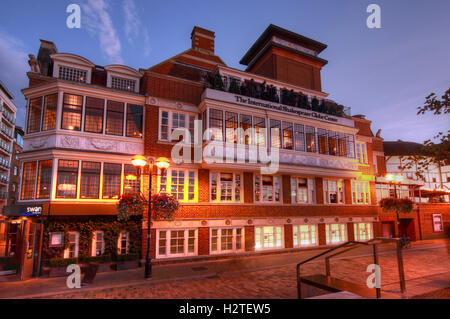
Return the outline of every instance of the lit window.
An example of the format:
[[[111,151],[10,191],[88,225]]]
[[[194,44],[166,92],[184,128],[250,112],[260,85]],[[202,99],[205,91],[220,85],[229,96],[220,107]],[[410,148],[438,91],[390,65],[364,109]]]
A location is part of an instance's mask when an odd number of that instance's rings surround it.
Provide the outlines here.
[[[104,254],[105,247],[104,236],[104,232],[102,231],[96,231],[93,233],[93,237],[92,242],[93,243],[92,248],[92,256],[100,256]]]
[[[81,117],[82,113],[83,97],[78,95],[68,94],[64,94],[62,114],[62,121],[61,128],[63,129],[75,131],[80,131],[81,127]]]
[[[353,204],[370,204],[370,199],[369,182],[353,181],[352,182],[352,200]]]
[[[124,188],[123,193],[139,193],[140,191],[140,177],[138,173],[138,168],[137,168],[133,165],[129,164],[125,164],[124,167]]]
[[[318,241],[317,226],[315,225],[294,225],[293,228],[293,243],[294,247],[317,245]]]
[[[339,155],[343,157],[347,157],[348,156],[347,147],[347,138],[346,134],[342,133],[338,133],[338,139]]]
[[[64,258],[76,258],[78,257],[79,249],[79,233],[77,232],[68,232],[68,246],[64,251]]]
[[[304,152],[305,150],[305,142],[304,125],[296,124],[294,124],[294,148],[296,151],[300,151]]]
[[[323,180],[324,202],[327,204],[343,204],[344,202],[344,181],[342,180],[329,180],[325,179]]]
[[[354,234],[355,240],[360,241],[364,241],[369,240],[373,238],[373,234],[372,223],[355,223],[354,226]]]
[[[284,244],[283,227],[281,226],[266,226],[264,227],[255,227],[255,249],[257,250],[268,249],[283,248]]]
[[[122,136],[123,134],[124,109],[124,103],[120,102],[111,101],[107,101],[106,126],[106,134],[113,135]]]
[[[52,176],[52,165],[53,161],[52,160],[49,160],[45,161],[39,161],[38,177],[37,188],[37,194],[36,198],[39,199],[46,199],[50,198],[50,192]]]
[[[357,158],[360,164],[368,164],[368,159],[367,152],[366,143],[361,142],[357,142],[356,145],[356,152]]]
[[[40,130],[41,123],[42,101],[42,97],[38,97],[40,98],[30,99],[28,113],[27,133],[32,133],[39,132]]]
[[[265,135],[266,137],[266,122],[265,118],[258,117],[254,117],[253,120],[254,120],[255,140],[256,145],[261,146],[265,146],[266,144],[265,139],[266,141]]]
[[[194,229],[178,229],[176,230],[159,230],[158,233],[157,244],[158,242],[157,253],[158,251],[157,257],[173,257],[180,256],[197,255],[197,231]]]
[[[111,82],[111,87],[117,89],[126,91],[135,92],[135,90],[136,80],[132,80],[118,77],[112,77]]]
[[[271,143],[271,147],[274,148],[281,148],[281,121],[272,119],[270,121],[270,129]]]
[[[222,110],[210,109],[209,112],[209,128],[211,129],[210,134],[210,140],[223,141],[223,112]]]
[[[319,153],[322,154],[328,154],[327,133],[327,131],[323,129],[318,129],[317,132],[319,149]]]
[[[79,70],[80,69],[71,68],[63,66],[59,66],[59,76],[58,76],[60,79],[72,81],[85,83],[87,78],[87,71]]]
[[[211,172],[210,185],[211,201],[216,202],[241,202],[241,173],[231,173],[215,172]]]
[[[196,119],[196,115],[190,115],[186,113],[169,111],[160,111],[160,118],[159,140],[166,141],[171,141],[171,137],[174,130],[178,128],[185,129],[189,130],[190,136],[190,141],[193,142],[194,140],[194,122]],[[188,140],[184,142],[190,142]]]
[[[326,243],[329,244],[334,244],[343,242],[347,241],[347,239],[346,224],[326,224]]]
[[[129,233],[127,232],[122,232],[119,234],[118,245],[118,254],[123,255],[127,254],[128,253],[129,241]]]
[[[252,144],[252,116],[248,115],[240,115],[240,128],[242,129],[242,133],[240,137],[240,143],[243,144],[248,145]]]
[[[329,155],[337,156],[338,154],[338,136],[336,132],[332,131],[328,131],[328,151]]]
[[[100,172],[101,174],[101,163],[97,162],[91,162],[83,161],[81,168],[81,184],[80,199],[99,199]]]
[[[144,135],[142,135],[143,123],[143,107],[139,105],[128,104],[127,107],[126,131],[126,136],[129,137],[133,137],[140,138]]]
[[[315,132],[315,127],[305,126],[306,144],[306,151],[309,152],[315,153],[316,151]]]
[[[56,114],[57,108],[58,94],[53,94],[45,97],[44,101],[43,120],[42,129],[43,131],[55,129],[56,125]]]
[[[64,242],[63,243],[64,234],[61,232],[52,232],[51,234],[50,232],[49,245],[50,247],[61,246],[62,246]]]
[[[85,114],[84,131],[94,133],[102,133],[103,131],[104,104],[104,100],[98,98],[86,97]]]
[[[56,197],[59,198],[76,198],[77,194],[78,169],[79,162],[70,160],[58,160],[57,190]]]
[[[281,198],[281,180],[279,176],[260,175],[256,174],[254,180],[255,202],[280,202]]]
[[[161,194],[167,193],[173,195],[178,201],[183,202],[197,202],[197,172],[194,170],[179,169],[171,168],[164,171],[163,175],[158,177],[159,190]]]
[[[35,162],[26,162],[23,166],[22,188],[21,195],[21,199],[24,200],[34,199],[35,189],[36,171],[36,167],[37,163]]]
[[[211,229],[211,242],[210,247],[211,253],[223,253],[243,250],[243,228],[224,228],[220,229]]]
[[[307,203],[311,204],[315,203],[316,199],[315,192],[315,180],[311,178],[303,178],[291,177],[291,195],[292,203]]]
[[[102,199],[118,199],[120,196],[121,181],[122,165],[120,164],[108,163],[104,163],[103,174],[103,180]]]
[[[283,144],[283,148],[286,149],[292,150],[293,148],[293,124],[289,122],[284,122],[283,120],[282,125],[282,132]]]

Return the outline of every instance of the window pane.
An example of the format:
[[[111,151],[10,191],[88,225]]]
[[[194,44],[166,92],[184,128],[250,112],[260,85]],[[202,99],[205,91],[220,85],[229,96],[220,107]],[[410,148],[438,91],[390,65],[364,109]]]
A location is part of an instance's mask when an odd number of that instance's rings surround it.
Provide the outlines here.
[[[83,161],[81,171],[81,189],[80,198],[89,199],[95,199],[99,198],[99,187],[100,177],[101,163],[95,162],[87,162]]]
[[[72,130],[76,131],[80,131],[81,127],[81,118],[83,98],[82,96],[69,94],[64,94],[64,97],[62,113],[62,126],[61,124],[62,129]]]
[[[327,131],[322,129],[318,129],[317,131],[319,147],[319,153],[322,154],[328,154],[327,145]]]
[[[347,157],[347,146],[345,134],[341,133],[339,133],[339,155],[345,157]]]
[[[292,123],[286,122],[282,122],[283,136],[283,148],[286,149],[292,150],[293,148],[293,127]]]
[[[132,80],[118,77],[112,77],[111,86],[113,88],[126,91],[135,92],[135,88],[136,80]]]
[[[337,133],[332,131],[328,131],[328,150],[330,155],[334,155],[334,156],[338,155],[337,142]]]
[[[304,126],[299,124],[295,124],[294,127],[294,132],[295,150],[298,151],[305,151],[305,143]]]
[[[23,174],[22,186],[21,199],[24,200],[30,199],[34,199],[35,186],[36,170],[36,162],[26,162],[28,163],[24,163]]]
[[[252,142],[252,137],[251,139],[252,131],[251,133],[252,125],[252,116],[248,115],[241,115],[240,118],[240,124],[242,135],[240,138],[240,143],[243,144],[250,145]]]
[[[72,68],[67,67],[63,66],[59,66],[59,72],[58,74],[60,79],[62,79],[72,81],[85,83],[87,78],[87,72],[83,70]]]
[[[265,146],[265,137],[266,123],[264,118],[258,117],[253,117],[254,121],[255,139],[256,145],[263,146]]]
[[[127,137],[135,137],[140,138],[142,137],[143,115],[143,107],[139,105],[128,104],[127,107],[127,120],[126,125],[127,123],[126,131]]]
[[[209,126],[210,128],[214,128],[217,130],[211,131],[211,140],[214,140],[223,141],[223,112],[222,110],[210,109],[209,112],[210,117],[209,120]]]
[[[103,174],[103,184],[102,199],[118,199],[120,195],[121,175],[122,165],[120,164],[104,163]]]
[[[42,130],[50,130],[55,129],[56,121],[56,112],[57,108],[58,94],[53,94],[45,97],[44,106],[43,125]]]
[[[220,196],[220,200],[223,201],[231,201],[232,199],[233,179],[233,174],[231,173],[220,173],[220,192],[221,190]]]
[[[40,98],[31,99],[30,101],[28,117],[28,125],[27,132],[30,133],[39,132],[40,130],[41,117],[42,105],[42,97],[38,97]]]
[[[52,160],[49,160],[45,161],[40,161],[39,164],[38,178],[37,193],[37,198],[39,199],[43,199],[50,198],[51,181],[52,177]]]
[[[57,188],[57,198],[76,198],[77,192],[78,169],[79,161],[63,160],[58,160],[58,165]]]
[[[226,132],[226,142],[233,143],[237,143],[237,132],[236,130],[238,126],[238,114],[233,112],[225,112]]]
[[[107,101],[107,109],[106,130],[106,134],[112,135],[123,136],[123,123],[124,107],[124,103],[112,101]]]
[[[271,119],[270,122],[270,127],[271,143],[271,147],[276,148],[280,148],[281,146],[281,121]]]
[[[103,131],[104,104],[104,100],[102,99],[94,98],[90,97],[86,97],[85,114],[85,131],[95,133],[102,133]]]
[[[130,164],[125,164],[124,167],[124,189],[123,193],[140,192],[140,176],[137,175],[139,175],[136,167]]]
[[[305,126],[306,142],[306,151],[309,152],[316,152],[315,137],[315,127]]]

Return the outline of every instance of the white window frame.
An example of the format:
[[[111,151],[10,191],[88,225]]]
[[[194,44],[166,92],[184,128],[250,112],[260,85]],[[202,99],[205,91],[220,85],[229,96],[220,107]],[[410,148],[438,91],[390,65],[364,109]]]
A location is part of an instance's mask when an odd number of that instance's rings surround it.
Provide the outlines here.
[[[341,205],[345,204],[345,189],[344,180],[340,179],[323,179],[323,188],[324,204],[333,205]],[[329,197],[330,192],[329,189],[329,182],[336,182],[336,189],[337,203],[331,203]],[[341,193],[339,190],[339,183],[341,183],[342,189]]]
[[[351,183],[352,198],[352,202],[353,204],[362,205],[370,205],[371,201],[370,197],[370,183],[367,181],[358,181],[352,180]],[[361,196],[361,190],[364,195]]]
[[[105,247],[105,243],[104,232],[102,231],[95,231],[93,232],[92,243],[92,249],[91,256],[96,257],[104,255]],[[96,254],[97,250],[97,238],[100,233],[103,235],[101,243],[102,245],[101,250],[101,254],[99,255]]]
[[[362,164],[367,165],[368,163],[368,159],[367,144],[364,142],[356,141],[356,154],[359,164]]]
[[[197,114],[186,112],[174,110],[166,109],[159,109],[158,124],[159,124],[158,135],[158,141],[169,142],[179,142],[177,141],[172,141],[171,139],[171,135],[174,128],[173,125],[173,114],[175,113],[179,115],[184,115],[185,117],[185,125],[184,127],[190,131],[191,135],[191,140],[190,142],[192,143],[194,137],[193,135],[194,133],[193,128],[190,127],[190,121],[192,117],[194,121],[198,118]],[[167,134],[167,139],[163,139],[161,136],[162,119],[162,115],[163,111],[168,113]],[[177,128],[180,127],[179,125]]]
[[[166,192],[164,193],[170,194],[172,180],[171,178],[173,170],[180,171],[184,171],[184,199],[178,202],[185,203],[193,203],[198,202],[198,170],[194,169],[182,168],[172,167],[165,170],[166,177]],[[189,172],[194,172],[194,177],[195,181],[194,188],[194,199],[189,201]],[[161,172],[162,171],[158,170],[157,187],[158,192],[161,193],[160,188],[161,190]]]
[[[300,247],[317,246],[318,244],[318,225],[316,224],[305,224],[301,225],[293,225],[293,247]],[[303,227],[308,227],[307,231],[310,243],[306,244],[302,244],[301,241],[301,228]],[[297,231],[298,236],[295,236],[295,235]]]
[[[373,227],[373,223],[369,222],[357,222],[359,223],[354,223],[354,239],[358,241],[366,241],[370,240],[374,238]],[[366,238],[362,238],[361,233],[362,231],[366,231]]]
[[[315,179],[306,177],[293,176],[292,178],[291,176],[291,203],[294,204],[312,204],[316,203],[316,190]],[[298,186],[298,179],[306,179],[307,186],[306,191],[307,189],[307,202],[299,201]]]
[[[128,254],[129,250],[129,236],[130,236],[129,232],[125,231],[121,231],[119,234],[118,243],[117,242],[118,254],[120,255],[122,254],[121,251],[123,247],[122,246],[122,234],[126,233],[126,240],[125,255]]]
[[[284,226],[282,225],[274,225],[272,226],[255,226],[255,250],[257,251],[264,250],[268,250],[283,249],[285,245],[284,244]],[[273,247],[265,247],[264,244],[264,229],[269,227],[273,228],[272,232],[273,240],[274,238]],[[259,239],[258,241],[257,234],[257,229],[259,229]],[[280,229],[280,232],[278,234],[277,229]],[[280,245],[276,245],[279,241]],[[277,237],[280,236],[280,238]]]
[[[220,254],[236,252],[241,252],[245,250],[245,246],[244,248],[245,242],[244,235],[245,231],[244,227],[221,227],[219,228],[210,228],[210,246],[209,248],[210,254]],[[222,250],[222,231],[225,230],[229,230],[231,229],[232,231],[232,249],[230,250]],[[215,251],[212,250],[212,245],[213,231],[217,231],[217,242],[216,244],[217,246]],[[240,229],[241,231],[240,239],[240,243],[241,247],[239,249],[235,246],[237,246],[237,230]]]
[[[198,228],[185,228],[181,229],[173,228],[171,229],[157,229],[156,234],[157,232],[156,239],[156,258],[170,258],[174,257],[195,256],[198,254]],[[184,231],[184,249],[183,253],[173,254],[170,253],[170,239],[171,231]],[[166,250],[165,254],[160,254],[159,250],[160,242],[160,234],[161,230],[166,232],[165,245],[165,250]],[[194,252],[189,253],[188,250],[189,231],[194,231]]]
[[[331,223],[325,225],[326,237],[326,244],[329,245],[339,244],[347,241],[348,239],[347,223]],[[332,241],[333,234],[331,233],[333,232],[332,227],[334,225],[339,225],[337,230],[339,233],[338,238],[339,236],[339,241]]]
[[[64,257],[65,259],[72,258],[78,258],[79,252],[79,232],[71,231],[67,233],[69,245],[64,251]],[[76,244],[75,245],[74,257],[70,257],[70,244],[72,243]],[[74,242],[70,242],[70,235],[75,235],[75,240]]]
[[[64,245],[64,233],[62,232],[51,232],[49,235],[49,247],[59,247]],[[60,236],[59,241],[58,243],[53,243],[53,240],[54,236]]]
[[[255,174],[253,174],[253,175],[254,199],[254,203],[271,203],[275,204],[282,203],[283,197],[282,176],[280,175]],[[264,176],[271,176],[273,179],[273,186],[272,195],[273,201],[267,201],[263,200],[262,181],[262,177]],[[275,185],[275,181],[276,177],[278,179],[279,187],[279,201],[275,200],[276,189]],[[258,175],[260,184],[259,187],[260,191],[259,200],[257,200],[256,195],[256,181]]]
[[[223,203],[239,203],[243,202],[243,173],[241,172],[214,171],[213,171],[210,171],[209,178],[210,193],[209,196],[210,202]],[[220,197],[221,189],[220,180],[220,176],[222,173],[225,174],[232,174],[232,194],[231,192],[232,199],[231,201],[221,200]],[[216,190],[216,199],[212,201],[212,184],[213,174],[216,174],[217,183]],[[240,175],[239,201],[236,201],[236,175]]]

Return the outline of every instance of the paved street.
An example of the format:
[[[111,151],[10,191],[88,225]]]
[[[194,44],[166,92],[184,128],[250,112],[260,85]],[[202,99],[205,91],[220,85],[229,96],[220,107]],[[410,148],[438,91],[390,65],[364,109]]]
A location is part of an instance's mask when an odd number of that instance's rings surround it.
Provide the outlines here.
[[[295,263],[317,254],[317,250],[308,251],[201,262],[182,263],[155,266],[153,279],[149,281],[142,280],[143,269],[98,274],[94,284],[82,288],[76,292],[68,290],[65,286],[65,277],[46,279],[35,279],[23,282],[0,283],[0,298],[19,298],[23,297],[48,298],[208,298],[296,298],[296,282]],[[448,241],[414,243],[412,248],[404,251],[405,276],[407,281],[408,297],[419,296],[440,289],[440,297],[448,296],[448,292],[441,289],[450,287],[450,262]],[[333,276],[364,285],[369,274],[365,272],[367,266],[373,262],[368,248],[362,247],[343,255],[332,262],[331,270]],[[395,253],[390,245],[380,247],[380,262],[382,274],[382,290],[399,292]],[[303,274],[325,273],[323,259],[305,266],[302,271]]]

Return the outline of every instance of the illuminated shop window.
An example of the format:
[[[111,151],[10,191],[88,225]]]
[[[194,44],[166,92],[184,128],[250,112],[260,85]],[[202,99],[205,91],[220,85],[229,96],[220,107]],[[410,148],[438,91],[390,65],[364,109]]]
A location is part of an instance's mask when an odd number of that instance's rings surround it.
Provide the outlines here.
[[[214,172],[210,172],[210,198],[212,202],[240,202],[242,197],[241,194],[242,189],[241,186],[241,173],[234,173]]]
[[[197,179],[197,171],[193,170],[173,168],[168,168],[170,169],[165,170],[162,176],[158,176],[158,188],[160,193],[163,194],[167,193],[173,195],[178,201],[183,202],[195,202],[198,200]]]
[[[217,229],[212,229],[210,234],[211,238],[210,245],[210,249],[211,253],[222,253],[238,251],[242,251],[244,246],[243,243],[243,228],[219,228]]]
[[[293,243],[294,247],[306,246],[317,245],[318,243],[317,225],[294,225],[293,228]]]
[[[331,180],[325,179],[323,180],[324,202],[327,204],[342,204],[345,202],[344,193],[344,181],[342,180]]]
[[[370,195],[369,182],[354,181],[353,180],[351,184],[352,188],[352,200],[353,204],[370,204]]]
[[[284,241],[283,226],[265,226],[263,227],[255,227],[255,249],[258,250],[268,249],[283,248],[284,246]]]
[[[195,255],[197,254],[197,229],[177,229],[175,230],[160,230],[156,233],[158,233],[157,244],[158,242],[157,253],[158,251],[157,257],[173,257]]]
[[[373,239],[373,228],[372,223],[354,223],[354,234],[355,240],[360,241],[366,241],[372,239]]]
[[[326,224],[326,243],[329,244],[335,244],[347,241],[347,237],[346,224],[341,223],[343,224]]]
[[[311,178],[291,177],[291,203],[299,203],[312,204],[316,202],[315,187],[315,179]]]

